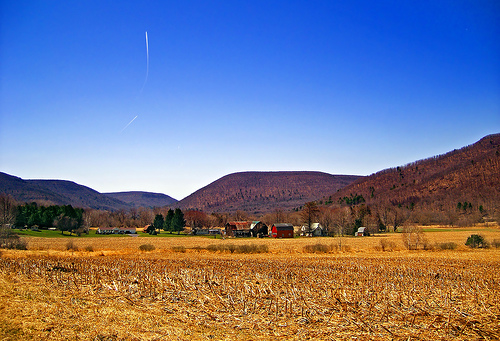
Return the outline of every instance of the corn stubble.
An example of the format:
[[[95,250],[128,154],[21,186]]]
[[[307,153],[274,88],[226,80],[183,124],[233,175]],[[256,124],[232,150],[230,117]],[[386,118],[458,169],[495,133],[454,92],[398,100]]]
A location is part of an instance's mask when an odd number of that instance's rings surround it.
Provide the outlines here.
[[[44,339],[48,340],[77,339],[104,340],[196,340],[307,339],[332,340],[346,339],[369,340],[448,340],[500,339],[500,265],[496,256],[482,261],[454,257],[452,252],[429,257],[419,254],[361,255],[261,254],[243,255],[201,252],[134,254],[99,256],[58,255],[54,256],[29,256],[20,252],[0,258],[1,332],[2,339]]]

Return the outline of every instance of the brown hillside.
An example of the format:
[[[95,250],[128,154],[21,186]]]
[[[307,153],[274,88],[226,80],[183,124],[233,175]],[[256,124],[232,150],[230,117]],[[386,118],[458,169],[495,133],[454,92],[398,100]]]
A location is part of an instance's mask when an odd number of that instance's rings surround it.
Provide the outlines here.
[[[90,188],[70,181],[60,180],[26,180],[4,173],[0,173],[0,193],[10,195],[17,201],[21,203],[28,202],[36,202],[44,204],[67,205],[71,205],[75,207],[99,209],[104,210],[114,210],[131,208],[129,204],[104,195]]]
[[[127,192],[122,192],[102,193],[105,195],[112,198],[119,200],[137,208],[142,207],[161,207],[170,205],[175,204],[177,200],[167,195],[160,193],[156,193],[137,191],[131,191]]]
[[[335,192],[356,180],[360,176],[344,175],[335,175],[319,172],[241,172],[225,176],[192,194],[179,202],[179,206],[184,209],[196,209],[208,212],[231,212],[242,210],[253,214],[270,212],[276,209],[290,209],[301,206],[306,202],[318,199]]]
[[[26,180],[4,173],[0,172],[0,194],[6,194],[11,196],[17,201],[21,203],[29,202],[27,203],[35,202],[46,205],[52,204],[59,205],[71,205],[75,207],[88,208],[113,211],[135,207],[159,207],[173,204],[178,201],[162,193],[136,192],[100,193],[90,188],[70,181],[60,180]]]
[[[441,155],[422,160],[400,167],[384,170],[361,179],[334,194],[334,198],[339,199],[353,195],[362,195],[368,204],[386,206],[398,206],[411,207],[416,209],[446,211],[456,208],[459,202],[472,203],[476,209],[481,205],[492,212],[500,209],[500,134],[493,134],[485,137],[476,143],[460,149]]]

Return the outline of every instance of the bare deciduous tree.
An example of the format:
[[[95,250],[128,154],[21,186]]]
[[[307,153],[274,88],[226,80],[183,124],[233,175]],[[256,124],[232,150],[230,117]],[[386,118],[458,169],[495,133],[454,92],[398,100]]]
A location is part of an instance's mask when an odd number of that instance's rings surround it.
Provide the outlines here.
[[[16,201],[9,195],[4,194],[0,194],[0,226],[2,226],[6,224],[13,224],[15,220],[16,208]]]
[[[241,210],[237,210],[234,214],[234,220],[237,221],[244,221],[248,220],[248,214],[245,212]]]
[[[420,247],[424,247],[426,242],[424,234],[421,227],[413,224],[408,224],[403,227],[403,231],[402,236],[404,246],[409,250],[416,250],[420,248]]]
[[[286,221],[286,215],[284,211],[280,208],[276,208],[274,214],[275,214],[274,223],[285,223]]]
[[[306,233],[310,233],[311,231],[312,225],[318,217],[320,212],[319,208],[316,203],[317,202],[306,202],[304,206],[302,211],[301,212],[302,220],[308,230],[307,229]]]
[[[319,223],[323,226],[324,230],[327,235],[333,235],[334,233],[334,220],[335,222],[334,212],[332,208],[327,207],[325,208],[320,209],[319,219]]]

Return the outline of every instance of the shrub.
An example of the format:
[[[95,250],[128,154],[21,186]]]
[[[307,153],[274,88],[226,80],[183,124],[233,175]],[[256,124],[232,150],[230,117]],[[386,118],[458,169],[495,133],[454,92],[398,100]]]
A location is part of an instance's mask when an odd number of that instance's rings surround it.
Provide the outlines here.
[[[147,252],[155,250],[155,246],[151,244],[143,244],[139,246],[139,250],[144,251],[149,251]]]
[[[20,238],[17,234],[13,233],[10,227],[1,227],[0,230],[0,248],[10,249],[23,250],[27,250],[27,242]]]
[[[481,235],[474,234],[469,237],[468,238],[465,244],[465,245],[470,247],[471,248],[486,248],[489,246],[488,245],[484,237]]]
[[[211,244],[206,247],[207,250],[213,252],[220,251],[222,250],[219,250],[218,246],[213,244]]]
[[[66,245],[66,249],[70,251],[77,251],[78,249],[78,247],[76,246],[72,240],[68,241]]]
[[[85,251],[89,252],[93,252],[94,250],[93,246],[89,245],[85,247]]]
[[[385,239],[381,239],[380,242],[380,247],[382,251],[392,251],[396,248],[396,244],[392,241],[387,240]]]
[[[436,246],[440,249],[443,250],[453,250],[457,248],[457,244],[453,242],[446,242],[444,243],[440,243]]]
[[[225,245],[225,249],[223,245],[223,249],[230,251],[232,253],[234,253],[236,250],[236,245],[232,244],[227,244],[229,245]]]
[[[184,246],[173,246],[172,249],[174,252],[178,252],[185,253],[186,251],[186,247]]]
[[[315,244],[313,244],[304,246],[303,248],[304,252],[311,253],[327,253],[332,251],[333,249],[334,248],[330,245],[327,245],[319,243]]]
[[[242,253],[265,253],[269,252],[268,246],[263,244],[262,245],[250,244],[237,245],[233,244],[220,244],[216,245],[212,244],[206,247],[207,250],[213,252],[219,252]]]
[[[268,246],[263,244],[262,245],[252,244],[242,244],[244,245],[239,245],[236,249],[237,254],[238,253],[267,253],[268,251]]]
[[[500,248],[500,241],[499,239],[495,239],[494,241],[493,239],[492,246],[496,248]]]
[[[422,240],[422,246],[424,250],[434,250],[435,246],[435,245],[429,242],[427,238],[424,237]]]
[[[0,241],[0,247],[3,248],[8,249],[23,250],[27,250],[27,242],[22,239],[18,238],[20,239],[13,239]]]

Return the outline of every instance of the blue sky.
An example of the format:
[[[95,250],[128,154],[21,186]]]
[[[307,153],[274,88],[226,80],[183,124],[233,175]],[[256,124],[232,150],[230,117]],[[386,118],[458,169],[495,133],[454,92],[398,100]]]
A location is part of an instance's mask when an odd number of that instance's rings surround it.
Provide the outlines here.
[[[239,171],[315,170],[335,174],[365,175],[460,148],[500,129],[500,4],[496,1],[162,1],[1,1],[0,79],[0,171],[28,179],[69,179],[102,192],[138,190],[164,193],[180,199],[226,174]],[[145,33],[149,33],[147,51]]]

